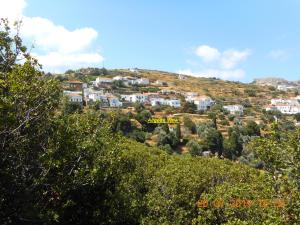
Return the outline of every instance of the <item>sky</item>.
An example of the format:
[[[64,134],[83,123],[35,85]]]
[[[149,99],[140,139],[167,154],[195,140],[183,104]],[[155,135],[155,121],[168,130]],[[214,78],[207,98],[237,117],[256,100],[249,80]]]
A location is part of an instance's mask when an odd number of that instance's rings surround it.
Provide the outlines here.
[[[251,82],[254,78],[269,77],[280,77],[290,80],[300,80],[300,0],[243,0],[153,0],[57,0],[45,1],[37,0],[0,0],[0,17],[7,17],[12,21],[17,19],[22,20],[21,35],[28,46],[33,46],[31,52],[43,66],[43,70],[51,72],[63,72],[68,69],[77,69],[82,67],[131,68],[153,69],[204,77],[218,77],[222,79],[246,82]]]

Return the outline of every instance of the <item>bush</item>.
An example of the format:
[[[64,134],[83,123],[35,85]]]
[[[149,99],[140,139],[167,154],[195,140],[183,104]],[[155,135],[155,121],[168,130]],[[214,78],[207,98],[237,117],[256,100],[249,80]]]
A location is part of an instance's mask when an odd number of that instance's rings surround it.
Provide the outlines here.
[[[186,102],[187,101],[183,102],[181,109],[181,112],[186,113],[195,113],[197,111],[197,107],[194,103]]]
[[[138,130],[134,130],[133,132],[129,134],[129,137],[137,141],[137,142],[144,143],[146,138],[146,136],[145,132]]]
[[[261,135],[260,130],[260,128],[258,124],[254,121],[248,121],[245,127],[245,129],[246,135],[251,136],[259,136]]]
[[[228,120],[225,119],[221,121],[221,125],[225,126],[229,126],[230,125],[228,121]]]
[[[294,115],[295,120],[298,122],[300,122],[300,113],[298,113]]]
[[[189,148],[189,153],[193,156],[201,156],[203,151],[202,147],[195,141],[194,140],[190,140],[187,144],[186,146]]]
[[[172,154],[173,152],[172,148],[169,144],[165,144],[165,145],[160,146],[160,150],[161,149],[169,154]]]
[[[230,121],[234,121],[235,117],[235,115],[229,114],[228,117],[229,122]]]
[[[193,134],[197,133],[196,132],[196,126],[194,122],[188,117],[185,116],[183,120],[184,124],[184,126],[188,128],[191,132]]]
[[[247,89],[243,91],[245,92],[244,93],[248,95],[250,97],[255,97],[256,95],[256,90],[252,89]]]

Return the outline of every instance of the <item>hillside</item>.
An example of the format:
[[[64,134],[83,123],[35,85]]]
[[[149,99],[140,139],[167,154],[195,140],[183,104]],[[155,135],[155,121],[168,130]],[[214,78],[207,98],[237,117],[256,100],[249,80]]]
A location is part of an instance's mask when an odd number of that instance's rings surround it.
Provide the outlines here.
[[[127,69],[120,69],[108,70],[106,75],[98,73],[92,72],[91,69],[80,69],[78,73],[82,76],[76,76],[85,81],[90,81],[95,79],[98,75],[111,78],[118,75],[125,76],[138,76],[148,78],[152,81],[159,80],[164,81],[168,83],[168,87],[161,88],[163,89],[168,89],[178,91],[192,92],[196,92],[202,95],[206,95],[210,96],[214,98],[219,98],[224,100],[229,103],[240,103],[244,100],[248,99],[252,103],[255,105],[260,105],[268,103],[270,99],[275,97],[282,98],[288,97],[294,95],[294,93],[283,92],[277,90],[272,87],[268,87],[254,84],[250,83],[249,84],[245,83],[228,81],[212,78],[206,78],[198,77],[186,76],[185,75],[186,79],[179,79],[178,76],[179,74],[161,71],[154,70],[150,70],[138,69],[135,73]],[[255,91],[255,96],[249,94],[249,90]]]
[[[279,85],[299,85],[300,83],[300,81],[288,81],[282,78],[274,77],[265,77],[267,78],[254,79],[253,84],[260,85],[264,85],[273,86],[275,87]]]

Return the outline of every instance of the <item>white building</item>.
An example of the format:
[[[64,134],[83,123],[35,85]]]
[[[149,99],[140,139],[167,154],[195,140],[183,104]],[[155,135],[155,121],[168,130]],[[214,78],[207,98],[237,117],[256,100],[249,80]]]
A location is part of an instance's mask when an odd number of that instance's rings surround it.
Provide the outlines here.
[[[162,89],[164,90],[161,90],[158,92],[164,95],[173,94],[176,92],[174,90],[166,89]]]
[[[102,93],[104,92],[99,91],[101,92],[95,92],[97,91],[93,92],[88,95],[88,99],[95,102],[98,101],[107,101],[107,96]]]
[[[176,99],[169,99],[171,100],[167,100],[167,105],[171,106],[172,107],[177,108],[181,107],[181,105],[180,100]]]
[[[154,85],[161,86],[163,86],[167,83],[161,80],[156,80],[154,83]]]
[[[189,95],[186,97],[186,101],[193,103],[197,106],[197,110],[206,110],[214,104],[214,102],[210,97],[206,96],[199,96]]]
[[[184,75],[180,74],[178,75],[178,79],[182,80],[186,80],[188,78]]]
[[[165,99],[163,98],[151,98],[150,100],[151,106],[164,105],[165,105]]]
[[[148,95],[136,93],[136,94],[125,95],[121,95],[121,98],[125,100],[126,101],[135,103],[136,102],[140,103],[144,103],[148,101]]]
[[[226,105],[228,106],[224,106],[222,107],[231,113],[229,114],[243,114],[244,107],[241,105]]]
[[[112,80],[118,80],[116,81],[120,80],[123,81],[124,80],[128,80],[123,78],[125,77],[120,76],[116,76],[112,78],[114,79]]]
[[[64,93],[63,91],[64,95],[68,97],[70,102],[76,103],[80,103],[80,105],[83,101],[82,92],[68,91],[64,91]]]
[[[269,105],[265,107],[266,111],[277,110],[284,114],[295,114],[300,113],[300,105],[299,101],[296,96],[296,98],[284,99],[271,99],[271,105]]]
[[[280,101],[277,99],[272,99],[271,101],[271,105],[269,105],[265,107],[266,111],[277,110],[284,114],[295,114],[300,113],[300,104],[296,98],[292,99],[286,99],[288,100],[281,99],[281,101]]]
[[[282,84],[284,85],[278,85],[277,88],[278,90],[283,91],[293,90],[297,88],[294,86],[289,86]]]
[[[149,79],[147,78],[139,78],[137,79],[136,79],[128,81],[129,84],[134,85],[149,85],[150,83]]]
[[[138,71],[138,69],[136,68],[130,68],[129,71],[132,72],[137,73]]]
[[[187,101],[189,101],[193,99],[191,98],[197,97],[199,94],[195,92],[183,92],[182,95],[185,96],[186,100]]]
[[[286,105],[293,105],[295,106],[299,104],[298,100],[296,98],[293,98],[289,99],[271,99],[271,105],[285,104]]]
[[[270,105],[265,107],[266,111],[277,110],[284,114],[295,114],[300,113],[300,106],[294,106],[286,104],[278,104],[276,105]]]
[[[120,101],[119,100],[116,96],[110,96],[107,98],[109,102],[109,106],[112,107],[122,107],[122,102]]]
[[[108,78],[97,77],[94,83],[96,86],[102,85],[105,84],[110,84],[114,81],[112,80],[114,79]]]
[[[175,99],[171,99],[157,98],[151,98],[150,100],[151,106],[163,105],[167,105],[172,107],[177,108],[181,107],[180,100]]]
[[[104,90],[103,89],[99,90],[97,90],[97,91],[92,88],[86,88],[83,90],[84,96],[84,98],[89,98],[89,96],[91,93],[95,93],[104,94]]]

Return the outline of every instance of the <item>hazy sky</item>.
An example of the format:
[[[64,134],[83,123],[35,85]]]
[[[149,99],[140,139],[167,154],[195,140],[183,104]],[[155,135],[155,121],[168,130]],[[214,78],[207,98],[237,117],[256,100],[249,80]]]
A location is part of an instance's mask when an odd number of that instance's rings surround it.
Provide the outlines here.
[[[184,73],[199,76],[216,76],[224,79],[237,80],[248,82],[255,78],[269,76],[277,76],[292,80],[300,79],[300,0],[192,0],[188,1],[164,0],[61,0],[42,1],[38,0],[0,0],[0,17],[19,18],[23,19],[22,35],[28,44],[34,44],[35,48],[32,51],[48,71],[63,71],[69,68],[78,68],[84,66],[92,66],[112,68],[125,68],[134,67]]]

